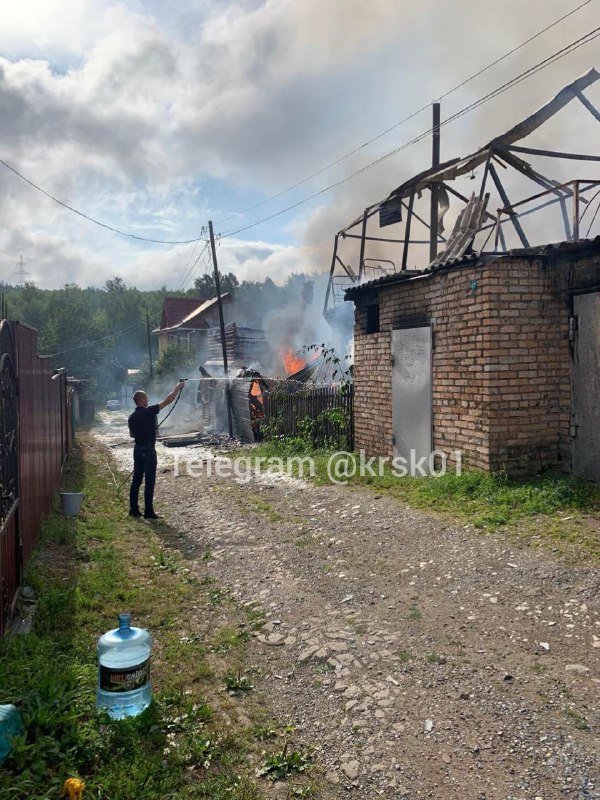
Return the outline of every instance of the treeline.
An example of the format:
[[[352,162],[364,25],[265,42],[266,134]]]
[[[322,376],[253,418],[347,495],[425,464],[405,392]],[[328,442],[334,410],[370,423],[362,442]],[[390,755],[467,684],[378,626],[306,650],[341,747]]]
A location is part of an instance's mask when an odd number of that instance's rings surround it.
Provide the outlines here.
[[[22,321],[37,329],[40,354],[52,355],[55,368],[65,367],[69,374],[89,381],[89,392],[102,400],[125,380],[127,368],[148,369],[149,359],[146,318],[152,330],[159,326],[164,296],[198,297],[198,303],[215,296],[214,276],[206,274],[196,279],[194,287],[186,292],[172,292],[165,286],[157,290],[143,291],[128,285],[118,276],[106,282],[102,288],[82,288],[75,284],[68,284],[59,289],[41,289],[30,283],[16,287],[0,283],[0,289],[7,303],[9,319]],[[240,282],[233,273],[220,274],[221,292],[233,292],[237,298],[261,310],[283,308],[301,295],[309,281],[305,274],[294,274],[280,287],[268,278],[263,282],[247,281]],[[157,358],[157,339],[152,336],[153,359]]]

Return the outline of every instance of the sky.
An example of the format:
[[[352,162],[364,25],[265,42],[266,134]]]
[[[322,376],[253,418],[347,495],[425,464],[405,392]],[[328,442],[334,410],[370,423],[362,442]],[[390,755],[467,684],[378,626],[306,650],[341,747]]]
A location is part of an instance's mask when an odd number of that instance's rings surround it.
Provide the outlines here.
[[[289,192],[270,198],[337,160],[439,96],[582,2],[577,0],[457,0],[451,3],[399,0],[145,0],[22,0],[0,5],[0,158],[62,201],[111,226],[150,239],[185,240],[200,236],[209,219],[223,236],[218,245],[219,266],[243,279],[284,281],[293,272],[324,273],[329,267],[334,233],[413,174],[428,167],[431,144],[426,140],[285,213],[277,213],[320,191],[430,127],[429,109]],[[200,245],[154,245],[119,236],[63,209],[0,165],[0,280],[14,282],[17,261],[22,254],[30,279],[44,289],[71,283],[99,286],[115,275],[140,288],[188,288],[209,265]],[[592,66],[600,68],[599,38],[442,130],[442,158],[464,155],[510,127]],[[442,120],[598,25],[600,0],[593,0],[571,17],[448,97],[442,102]],[[578,133],[567,114],[556,124],[566,140]],[[271,215],[277,216],[236,235],[234,231]],[[600,107],[600,86],[586,92]],[[593,151],[596,133],[586,135]]]

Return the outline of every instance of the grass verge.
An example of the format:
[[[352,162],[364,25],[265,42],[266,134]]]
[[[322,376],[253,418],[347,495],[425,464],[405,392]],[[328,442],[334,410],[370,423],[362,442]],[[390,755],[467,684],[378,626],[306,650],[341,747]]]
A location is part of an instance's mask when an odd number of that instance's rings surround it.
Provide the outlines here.
[[[353,453],[336,457],[339,480],[355,486],[363,486],[394,497],[412,507],[447,515],[481,529],[487,529],[505,526],[525,540],[545,540],[564,553],[577,551],[600,562],[600,525],[597,520],[600,509],[600,487],[572,476],[550,472],[525,480],[510,479],[500,474],[489,474],[474,470],[463,470],[462,475],[450,474],[438,477],[397,477],[386,463],[380,469],[376,460],[361,476],[359,457]],[[298,440],[287,441],[283,439],[263,443],[252,450],[252,456],[285,460],[291,457],[291,474],[300,475],[300,462],[292,457],[311,458],[315,468],[310,476],[305,463],[300,477],[309,477],[320,485],[329,484],[332,453],[328,451],[310,451],[298,446]]]
[[[86,782],[86,796],[106,800],[164,800],[168,798],[208,798],[215,800],[257,800],[270,796],[265,779],[254,778],[265,759],[258,721],[267,724],[262,697],[243,705],[227,691],[227,676],[240,675],[248,668],[248,630],[255,626],[233,602],[226,602],[214,583],[200,573],[204,566],[185,561],[176,550],[163,548],[161,532],[168,538],[169,529],[126,518],[123,501],[117,499],[107,466],[93,448],[86,448],[85,457],[77,450],[70,456],[64,476],[65,489],[83,489],[86,497],[82,515],[70,520],[55,512],[46,521],[37,553],[26,580],[36,591],[38,604],[33,631],[21,637],[10,633],[0,644],[0,703],[17,703],[24,721],[25,733],[14,741],[14,748],[0,769],[0,796],[9,800],[58,798],[65,778],[79,776]],[[134,624],[148,628],[153,636],[153,704],[140,717],[116,722],[95,710],[96,666],[95,644],[99,635],[116,624],[116,615],[123,610],[131,611]],[[288,735],[269,719],[275,742]]]

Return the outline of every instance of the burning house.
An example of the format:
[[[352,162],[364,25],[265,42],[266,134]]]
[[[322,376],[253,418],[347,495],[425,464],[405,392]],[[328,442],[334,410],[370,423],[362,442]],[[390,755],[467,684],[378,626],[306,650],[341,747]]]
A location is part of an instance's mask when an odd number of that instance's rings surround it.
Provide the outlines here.
[[[468,157],[437,164],[402,184],[384,200],[375,204],[336,237],[325,312],[335,318],[340,292],[355,305],[354,338],[354,417],[356,446],[371,455],[428,457],[432,450],[461,451],[463,465],[516,475],[556,466],[600,481],[600,369],[600,236],[592,237],[600,214],[600,175],[589,175],[600,155],[518,145],[572,102],[587,117],[600,121],[600,114],[584,93],[600,76],[592,69],[531,116]],[[358,267],[352,268],[339,254],[341,243],[351,234],[359,245]],[[390,253],[399,250],[399,258],[368,258],[371,242],[386,243]],[[477,168],[481,177],[471,197],[455,188],[458,179],[475,177]],[[547,177],[532,161],[555,164],[558,177]],[[444,218],[450,210],[455,220],[450,236],[444,236]],[[376,220],[380,228],[399,226],[400,233],[392,237],[372,228]],[[549,222],[540,222],[541,213],[554,213]],[[492,196],[497,210],[490,210]]]

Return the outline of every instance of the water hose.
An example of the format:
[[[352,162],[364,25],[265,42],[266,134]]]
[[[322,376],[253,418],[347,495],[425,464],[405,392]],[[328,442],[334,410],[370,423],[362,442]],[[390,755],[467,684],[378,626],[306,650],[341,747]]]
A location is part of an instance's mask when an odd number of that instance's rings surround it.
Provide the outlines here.
[[[177,404],[182,394],[183,386],[179,391],[179,392],[172,407],[167,414],[163,419],[157,426],[157,431],[163,423],[167,420],[170,415],[174,411]],[[117,489],[117,493],[118,495],[124,484],[129,481],[133,474],[134,470],[131,470],[130,472],[122,482],[118,484]],[[183,383],[189,379],[180,379]]]

